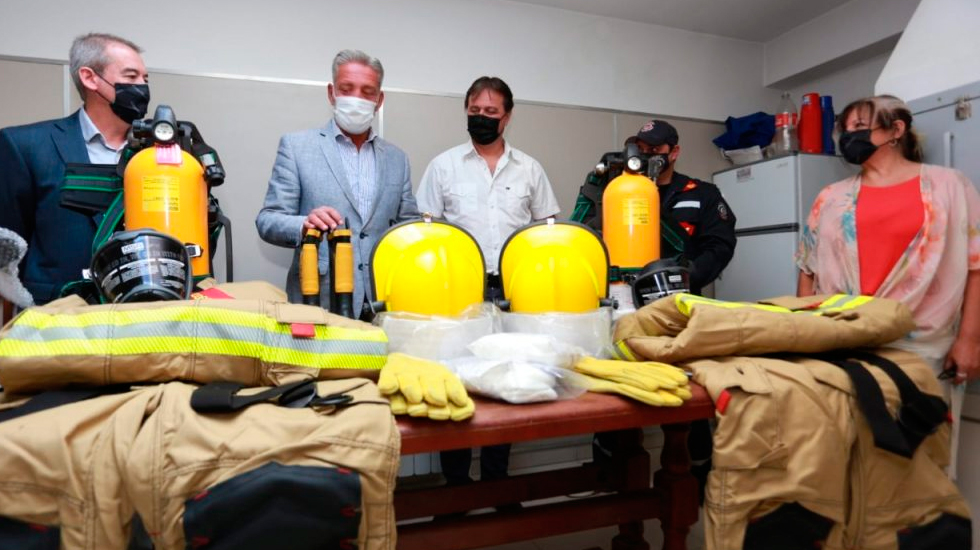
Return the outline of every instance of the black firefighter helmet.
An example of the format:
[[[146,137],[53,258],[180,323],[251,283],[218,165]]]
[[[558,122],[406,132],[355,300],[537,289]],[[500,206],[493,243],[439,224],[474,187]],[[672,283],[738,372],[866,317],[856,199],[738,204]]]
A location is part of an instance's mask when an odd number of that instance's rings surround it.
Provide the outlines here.
[[[690,292],[690,274],[692,267],[691,262],[682,257],[660,259],[649,263],[642,268],[631,283],[635,308],[639,308],[663,297],[682,292]]]
[[[184,244],[170,235],[150,229],[139,229],[114,233],[93,255],[90,270],[90,276],[106,303],[140,302],[189,299],[193,285],[193,277],[190,268],[190,255]]]

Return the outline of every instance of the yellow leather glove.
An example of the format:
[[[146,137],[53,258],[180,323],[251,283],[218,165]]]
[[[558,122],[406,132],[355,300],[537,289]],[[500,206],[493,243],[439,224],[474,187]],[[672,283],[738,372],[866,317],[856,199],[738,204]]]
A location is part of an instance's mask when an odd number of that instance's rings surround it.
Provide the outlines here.
[[[393,413],[443,420],[449,419],[461,420],[472,416],[475,406],[458,377],[447,368],[438,362],[422,359],[399,353],[391,353],[380,374],[378,387],[382,394],[389,396]]]
[[[475,411],[475,405],[471,398],[467,398],[467,404],[461,407],[450,402],[447,406],[441,407],[430,405],[424,402],[413,404],[409,404],[401,393],[396,393],[389,396],[390,404],[392,412],[396,415],[407,414],[414,417],[426,417],[432,420],[438,420],[442,421],[447,420],[460,421],[472,417]]]
[[[631,362],[612,360],[603,360],[587,357],[574,364],[574,370],[583,375],[588,391],[620,394],[654,406],[680,406],[683,401],[692,397],[684,371],[668,364],[656,362]]]

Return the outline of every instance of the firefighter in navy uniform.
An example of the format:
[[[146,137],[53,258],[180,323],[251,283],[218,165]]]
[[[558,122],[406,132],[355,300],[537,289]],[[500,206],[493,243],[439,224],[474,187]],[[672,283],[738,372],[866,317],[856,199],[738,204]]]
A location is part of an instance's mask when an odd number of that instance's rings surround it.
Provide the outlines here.
[[[676,172],[674,168],[680,153],[679,138],[676,129],[666,121],[654,119],[644,124],[635,136],[630,137],[627,142],[635,142],[642,153],[665,158],[666,163],[656,180],[660,196],[661,212],[661,258],[682,256],[694,263],[690,281],[692,293],[699,294],[703,288],[715,280],[731,259],[736,245],[735,228],[735,216],[715,185]],[[604,163],[612,167],[604,174],[590,172],[581,190],[572,218],[599,231],[602,227],[601,196],[606,184],[620,174],[621,165],[606,161],[616,153],[608,153],[603,157]]]
[[[635,136],[630,137],[627,142],[635,142],[641,152],[652,157],[660,156],[665,160],[664,167],[656,178],[660,198],[661,224],[661,258],[682,256],[691,262],[690,291],[699,295],[703,288],[715,280],[732,258],[736,244],[735,227],[735,216],[715,185],[676,172],[674,166],[680,154],[679,137],[675,128],[665,120],[653,119],[644,124]],[[612,167],[603,174],[596,170],[587,175],[571,218],[601,231],[602,226],[601,196],[606,184],[618,175],[623,165],[610,162],[617,154],[608,152],[603,158],[603,164]],[[693,472],[699,481],[702,502],[712,449],[710,424],[705,420],[692,423],[689,441]],[[603,455],[608,456],[610,450],[603,448],[613,439],[598,433],[594,445],[594,458],[601,463]]]

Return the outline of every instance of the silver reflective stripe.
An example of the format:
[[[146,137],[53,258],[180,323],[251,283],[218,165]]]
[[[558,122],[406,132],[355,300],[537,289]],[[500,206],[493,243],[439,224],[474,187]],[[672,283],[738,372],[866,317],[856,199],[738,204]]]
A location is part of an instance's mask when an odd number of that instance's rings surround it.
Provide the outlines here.
[[[268,347],[318,354],[387,355],[387,342],[334,339],[294,338],[291,334],[266,331],[258,328],[219,324],[179,321],[128,324],[124,326],[102,325],[89,325],[83,328],[67,327],[53,327],[41,329],[15,324],[7,333],[4,339],[43,343],[64,340],[87,340],[143,338],[191,338],[205,340],[214,339],[264,345]]]
[[[675,209],[680,208],[700,208],[701,204],[700,201],[689,200],[687,201],[681,201],[675,204],[673,208]]]

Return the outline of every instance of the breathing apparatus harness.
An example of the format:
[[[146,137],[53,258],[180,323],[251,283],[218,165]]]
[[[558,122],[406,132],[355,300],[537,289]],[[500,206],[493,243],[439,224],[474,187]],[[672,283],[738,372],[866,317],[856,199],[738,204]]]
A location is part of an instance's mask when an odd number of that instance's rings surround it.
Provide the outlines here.
[[[113,165],[69,163],[66,167],[65,184],[61,189],[60,205],[96,218],[98,225],[92,244],[93,257],[109,242],[115,232],[125,230],[155,230],[163,234],[169,233],[163,227],[125,227],[124,220],[126,213],[124,194],[126,169],[137,154],[149,148],[167,149],[179,159],[183,151],[201,166],[206,190],[207,225],[206,230],[207,248],[210,253],[206,261],[210,267],[219,237],[225,229],[226,280],[233,281],[233,260],[231,222],[221,210],[218,200],[211,193],[211,189],[222,184],[225,179],[225,171],[216,150],[206,143],[195,125],[188,121],[179,121],[170,105],[158,105],[152,119],[135,120],[127,136],[127,142],[118,163]],[[97,291],[103,283],[84,279],[69,283],[62,289],[61,295],[78,294],[92,304],[108,299]],[[190,258],[200,257],[204,247],[196,243],[187,247]],[[161,205],[166,208],[165,199],[161,198]],[[84,275],[91,276],[91,270]]]
[[[586,177],[569,220],[581,223],[597,231],[602,232],[602,196],[606,186],[626,169],[635,173],[642,174],[654,181],[666,167],[663,157],[656,155],[649,155],[641,152],[633,140],[628,140],[623,151],[605,152],[595,167]],[[661,212],[660,224],[661,238],[667,244],[678,254],[684,254],[689,236],[672,217],[669,212]]]

